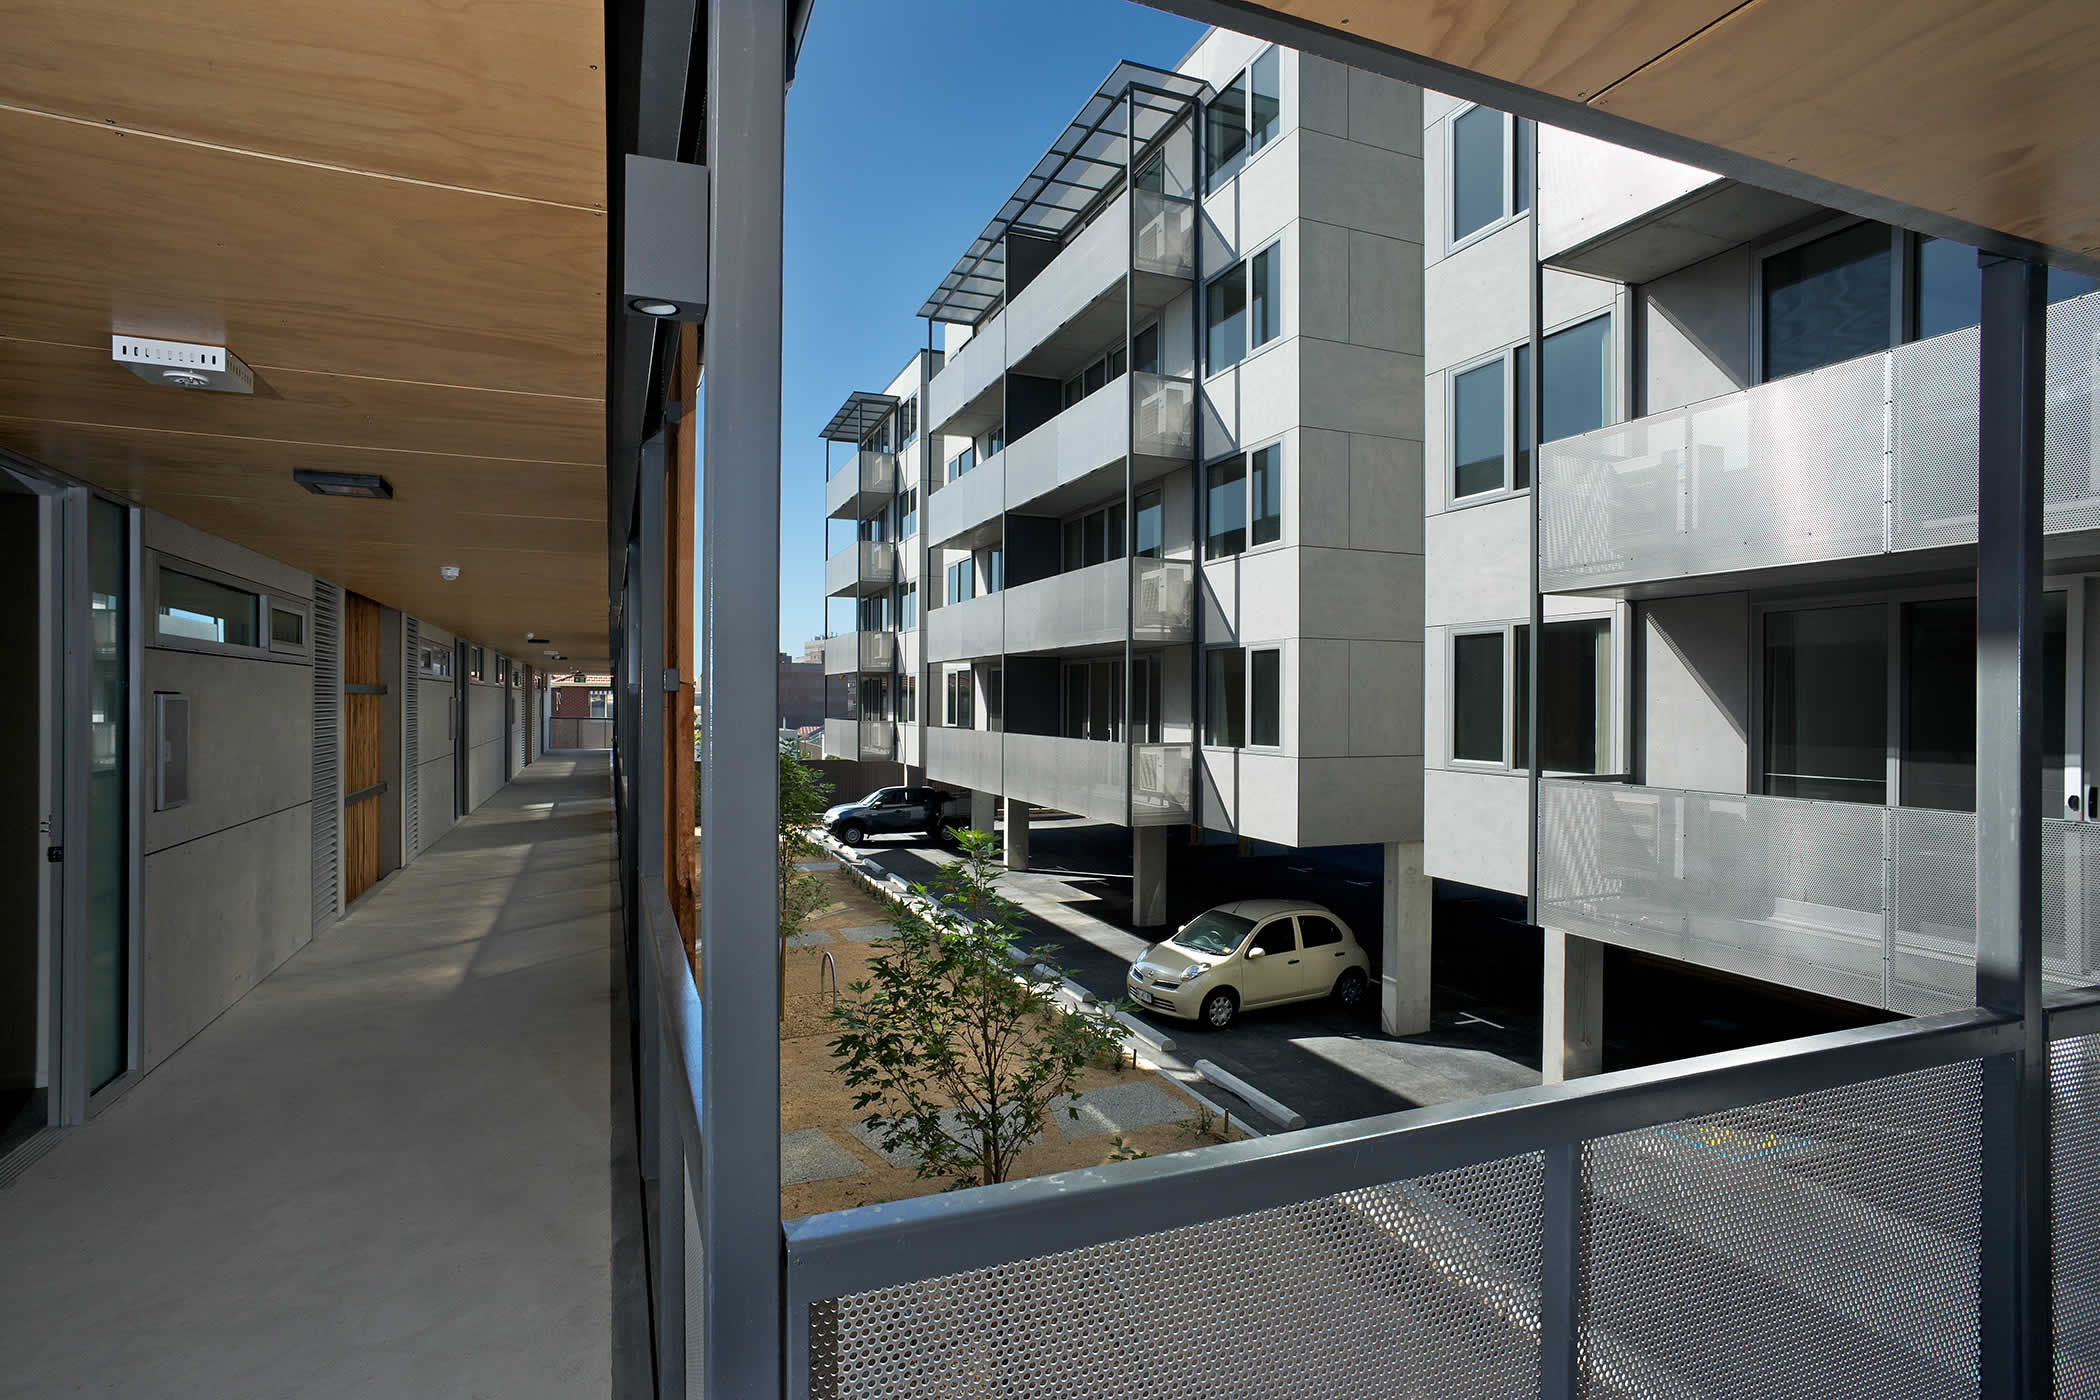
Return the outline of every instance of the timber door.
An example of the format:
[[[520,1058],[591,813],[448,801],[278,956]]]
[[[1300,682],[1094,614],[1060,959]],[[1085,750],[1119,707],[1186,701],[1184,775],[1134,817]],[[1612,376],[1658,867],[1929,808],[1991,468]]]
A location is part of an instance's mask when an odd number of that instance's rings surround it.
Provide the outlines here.
[[[387,789],[382,770],[382,707],[387,690],[382,675],[381,607],[371,600],[347,591],[344,595],[342,753],[344,795],[342,833],[344,897],[346,908],[376,883],[379,875],[381,799]]]

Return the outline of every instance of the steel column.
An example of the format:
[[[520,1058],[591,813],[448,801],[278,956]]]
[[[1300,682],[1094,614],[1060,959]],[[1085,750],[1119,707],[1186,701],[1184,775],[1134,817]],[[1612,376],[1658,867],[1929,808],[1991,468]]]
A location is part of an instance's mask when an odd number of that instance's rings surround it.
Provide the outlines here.
[[[706,331],[703,556],[705,661],[711,698],[704,747],[702,962],[702,1130],[698,1212],[704,1279],[701,1321],[706,1371],[689,1379],[703,1395],[768,1400],[783,1388],[784,1250],[779,1211],[778,913],[776,884],[782,238],[786,7],[782,0],[742,0],[708,7],[706,142],[715,191],[709,244],[711,300]]]
[[[1577,1346],[1582,1176],[1582,1144],[1564,1143],[1547,1147],[1543,1153],[1543,1228],[1540,1287],[1540,1400],[1574,1400],[1578,1390]]]
[[[1528,602],[1525,747],[1526,756],[1527,830],[1526,872],[1527,922],[1536,927],[1542,925],[1538,867],[1541,761],[1539,737],[1543,602],[1540,565],[1541,523],[1540,495],[1541,457],[1543,270],[1539,258],[1537,124],[1521,121],[1519,139],[1526,143],[1532,177],[1527,225],[1528,249],[1528,368],[1523,385],[1512,385],[1512,393],[1523,393],[1527,407],[1526,442],[1512,442],[1512,449],[1528,453]]]
[[[2041,857],[2043,473],[2046,271],[2040,264],[1981,254],[1977,598],[1977,885],[1977,1002],[1983,1008],[2022,1019],[2019,1049],[1986,1062],[1984,1076],[1980,1354],[1983,1393],[1993,1395],[2047,1395],[2051,1384],[2052,1336],[2048,1042],[2042,999]]]

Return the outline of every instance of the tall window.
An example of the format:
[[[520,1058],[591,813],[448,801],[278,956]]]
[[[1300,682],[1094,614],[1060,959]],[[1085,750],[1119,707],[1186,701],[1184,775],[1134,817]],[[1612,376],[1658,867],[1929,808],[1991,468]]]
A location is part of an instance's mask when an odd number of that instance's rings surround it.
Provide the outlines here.
[[[1245,481],[1245,456],[1236,456],[1210,465],[1207,469],[1206,520],[1207,525],[1206,556],[1215,558],[1238,554],[1246,548],[1247,507]]]
[[[1273,243],[1211,280],[1205,290],[1206,372],[1214,374],[1239,362],[1248,352],[1277,338],[1281,333],[1281,243]]]
[[[1281,533],[1282,499],[1282,450],[1280,442],[1258,449],[1250,454],[1250,545],[1257,546],[1278,541]]]
[[[916,534],[918,526],[919,492],[916,487],[902,493],[899,499],[898,508],[899,520],[898,539],[906,539]]]
[[[1121,660],[1103,660],[1068,663],[1064,666],[1062,732],[1065,737],[1102,742],[1120,742],[1122,737],[1123,664]],[[1147,660],[1140,657],[1140,674],[1144,669]]]
[[[994,547],[980,552],[974,557],[980,561],[981,572],[984,583],[984,592],[988,594],[1000,591],[1003,587],[1003,549]]]
[[[911,675],[900,675],[897,679],[897,711],[896,718],[901,722],[908,722],[916,720],[916,677]]]
[[[1133,337],[1131,357],[1134,369],[1141,373],[1160,373],[1159,327],[1156,322],[1138,330]]]
[[[1249,652],[1248,742],[1256,747],[1279,747],[1281,743],[1281,652],[1275,648]]]
[[[1527,489],[1531,482],[1529,406],[1529,346],[1522,343],[1452,377],[1451,415],[1452,499],[1511,489]],[[1549,442],[1591,431],[1612,421],[1612,316],[1608,312],[1544,337],[1543,441]]]
[[[1540,746],[1546,771],[1600,774],[1613,759],[1611,625],[1608,618],[1547,623],[1541,637]],[[1512,628],[1512,742],[1515,768],[1529,767],[1529,690],[1530,654],[1528,625]]]
[[[1768,380],[1807,371],[1890,347],[1894,254],[1889,229],[1878,223],[1861,223],[1767,257],[1763,263],[1763,376]]]
[[[976,453],[974,445],[965,449],[949,460],[946,475],[948,480],[953,481],[976,467]]]
[[[613,717],[613,698],[610,689],[591,689],[588,697],[589,717],[593,719],[609,719]]]
[[[1227,85],[1205,110],[1205,173],[1213,185],[1218,174],[1244,154],[1249,154],[1274,140],[1281,130],[1280,55],[1274,47],[1267,49]]]
[[[995,663],[985,667],[982,688],[984,709],[987,729],[995,731],[1003,730],[1003,665]]]
[[[945,722],[948,726],[966,728],[975,727],[972,674],[966,669],[947,672],[945,679]]]
[[[1763,769],[1759,791],[1774,796],[1882,803],[1887,796],[1887,623],[1883,604],[1767,612],[1763,632]]]
[[[1205,708],[1204,741],[1206,745],[1218,747],[1241,747],[1246,740],[1246,652],[1240,648],[1214,648],[1205,653]]]
[[[1061,527],[1061,572],[1069,572],[1123,557],[1125,538],[1125,505],[1119,501],[1099,510],[1065,521]]]
[[[1451,647],[1451,671],[1452,759],[1465,762],[1498,763],[1504,762],[1505,692],[1505,632],[1497,631],[1454,635]]]
[[[918,424],[918,401],[915,394],[906,399],[897,409],[898,430],[897,435],[897,444],[900,449],[911,442],[917,436]]]
[[[968,558],[948,565],[946,572],[947,584],[945,601],[950,605],[971,599],[974,595],[974,574],[972,561]]]
[[[918,590],[916,582],[908,582],[901,585],[898,591],[898,602],[897,615],[899,628],[908,629],[917,626],[918,616]]]
[[[1161,491],[1155,488],[1139,493],[1135,499],[1134,553],[1140,558],[1161,558],[1163,542],[1163,508]]]
[[[1498,110],[1476,106],[1457,116],[1451,124],[1451,240],[1455,243],[1530,208],[1529,132],[1516,121]]]

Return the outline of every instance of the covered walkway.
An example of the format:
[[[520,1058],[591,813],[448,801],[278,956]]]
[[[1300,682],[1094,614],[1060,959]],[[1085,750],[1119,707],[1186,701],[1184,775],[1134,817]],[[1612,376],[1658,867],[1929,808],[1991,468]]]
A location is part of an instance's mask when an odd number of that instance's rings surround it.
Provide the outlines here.
[[[260,984],[103,1114],[70,1133],[0,1195],[9,1266],[0,1272],[0,1395],[149,1395],[157,1397],[584,1396],[615,1394],[614,1369],[647,1365],[646,1340],[617,1342],[623,1323],[647,1327],[633,1206],[632,1124],[614,1086],[626,1078],[624,1013],[618,999],[617,867],[606,755],[554,753],[536,763]]]

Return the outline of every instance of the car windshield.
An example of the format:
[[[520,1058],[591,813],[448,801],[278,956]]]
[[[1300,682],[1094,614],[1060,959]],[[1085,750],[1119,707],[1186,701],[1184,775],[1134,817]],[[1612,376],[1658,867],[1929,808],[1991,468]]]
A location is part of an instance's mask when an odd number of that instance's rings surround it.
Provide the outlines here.
[[[871,792],[851,805],[866,806],[875,805],[889,790],[884,788]]]
[[[1240,944],[1254,927],[1253,921],[1221,910],[1212,910],[1201,914],[1171,940],[1174,945],[1210,955],[1227,955]]]

